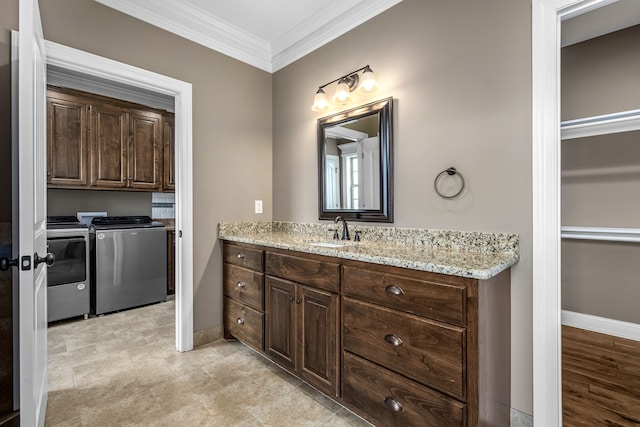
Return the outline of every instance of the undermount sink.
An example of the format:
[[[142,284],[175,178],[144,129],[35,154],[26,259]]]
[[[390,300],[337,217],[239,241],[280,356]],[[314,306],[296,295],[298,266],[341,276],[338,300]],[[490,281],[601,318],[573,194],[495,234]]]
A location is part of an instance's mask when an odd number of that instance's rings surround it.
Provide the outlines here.
[[[309,245],[322,247],[331,248],[337,248],[346,246],[346,243],[339,243],[321,242],[310,242]]]

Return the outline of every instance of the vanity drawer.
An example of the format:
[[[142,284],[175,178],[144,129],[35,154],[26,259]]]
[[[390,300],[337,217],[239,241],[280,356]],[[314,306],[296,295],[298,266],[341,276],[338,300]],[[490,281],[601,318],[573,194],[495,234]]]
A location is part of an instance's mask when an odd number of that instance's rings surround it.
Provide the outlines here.
[[[231,297],[254,308],[262,311],[264,308],[264,287],[263,280],[264,274],[253,270],[250,270],[225,263],[224,266],[224,295]]]
[[[267,274],[290,280],[296,282],[333,292],[339,292],[340,273],[339,275],[340,264],[313,259],[270,252],[266,252],[265,259],[265,268]]]
[[[343,301],[343,343],[344,349],[426,385],[451,394],[463,400],[466,395],[464,376],[466,330],[462,328],[445,324],[345,297]]]
[[[343,360],[343,386],[342,393],[343,399],[347,404],[366,416],[374,425],[397,426],[462,426],[466,425],[467,409],[465,404],[405,378],[349,353],[345,352]]]
[[[343,294],[391,308],[462,326],[466,326],[466,286],[462,284],[441,283],[430,279],[424,280],[407,277],[397,274],[359,268],[345,265],[343,269],[342,286]]]
[[[224,297],[224,326],[227,332],[239,340],[251,346],[260,351],[264,350],[263,342],[264,320],[264,314],[248,307],[233,300],[228,297]]]
[[[240,266],[257,271],[263,271],[264,264],[263,263],[263,257],[264,251],[233,244],[225,243],[223,249],[223,260],[224,262]]]

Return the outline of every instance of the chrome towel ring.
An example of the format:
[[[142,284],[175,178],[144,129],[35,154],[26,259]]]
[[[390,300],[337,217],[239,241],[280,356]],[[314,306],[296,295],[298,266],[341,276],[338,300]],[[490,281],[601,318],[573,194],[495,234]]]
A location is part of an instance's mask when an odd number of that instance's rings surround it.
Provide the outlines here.
[[[446,199],[452,199],[460,195],[463,191],[465,187],[465,181],[461,173],[457,171],[455,167],[449,167],[449,168],[439,173],[436,177],[434,181],[434,189],[439,196]],[[439,190],[438,185],[439,182],[443,176],[453,176],[456,175],[460,178],[460,188],[455,194],[447,195],[444,194]]]

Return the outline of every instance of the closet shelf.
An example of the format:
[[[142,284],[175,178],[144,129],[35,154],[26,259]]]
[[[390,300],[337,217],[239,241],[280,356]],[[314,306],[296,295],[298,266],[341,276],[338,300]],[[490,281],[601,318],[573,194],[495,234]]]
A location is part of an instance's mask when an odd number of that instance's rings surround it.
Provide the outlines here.
[[[640,242],[640,229],[634,228],[615,228],[593,227],[584,227],[562,226],[561,229],[561,238],[570,239],[595,240],[606,241],[633,242]]]
[[[632,166],[621,166],[602,168],[579,169],[569,170],[562,170],[561,175],[564,178],[593,177],[596,176],[607,176],[630,175],[635,175],[640,174],[640,165],[634,165]]]
[[[599,135],[640,130],[640,110],[632,110],[628,111],[591,117],[561,122],[561,139],[563,140],[594,136]]]

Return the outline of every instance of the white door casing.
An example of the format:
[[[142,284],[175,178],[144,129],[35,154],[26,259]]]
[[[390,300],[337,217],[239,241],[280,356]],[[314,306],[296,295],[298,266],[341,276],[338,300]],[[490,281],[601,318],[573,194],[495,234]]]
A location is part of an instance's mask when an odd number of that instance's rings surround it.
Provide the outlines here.
[[[533,393],[534,425],[542,427],[562,426],[561,336],[560,221],[560,33],[562,21],[612,3],[618,0],[532,0],[532,167],[533,245]]]
[[[44,257],[47,251],[46,235],[46,63],[38,0],[19,0],[19,33],[12,32],[13,57],[12,100],[17,125],[14,118],[12,145],[13,155],[13,167],[17,169],[17,180],[13,180],[14,219],[13,256],[19,260],[15,271],[18,277],[19,311],[19,390],[21,426],[43,426],[45,421],[48,385],[47,376],[47,320],[46,301],[47,281],[46,264],[36,262],[37,256]]]
[[[193,347],[193,199],[192,189],[193,185],[192,162],[192,84],[136,67],[45,40],[47,63],[66,70],[77,72],[174,97],[175,103],[175,111],[176,213],[176,292],[175,298],[176,314],[176,350],[181,351],[190,351]]]

